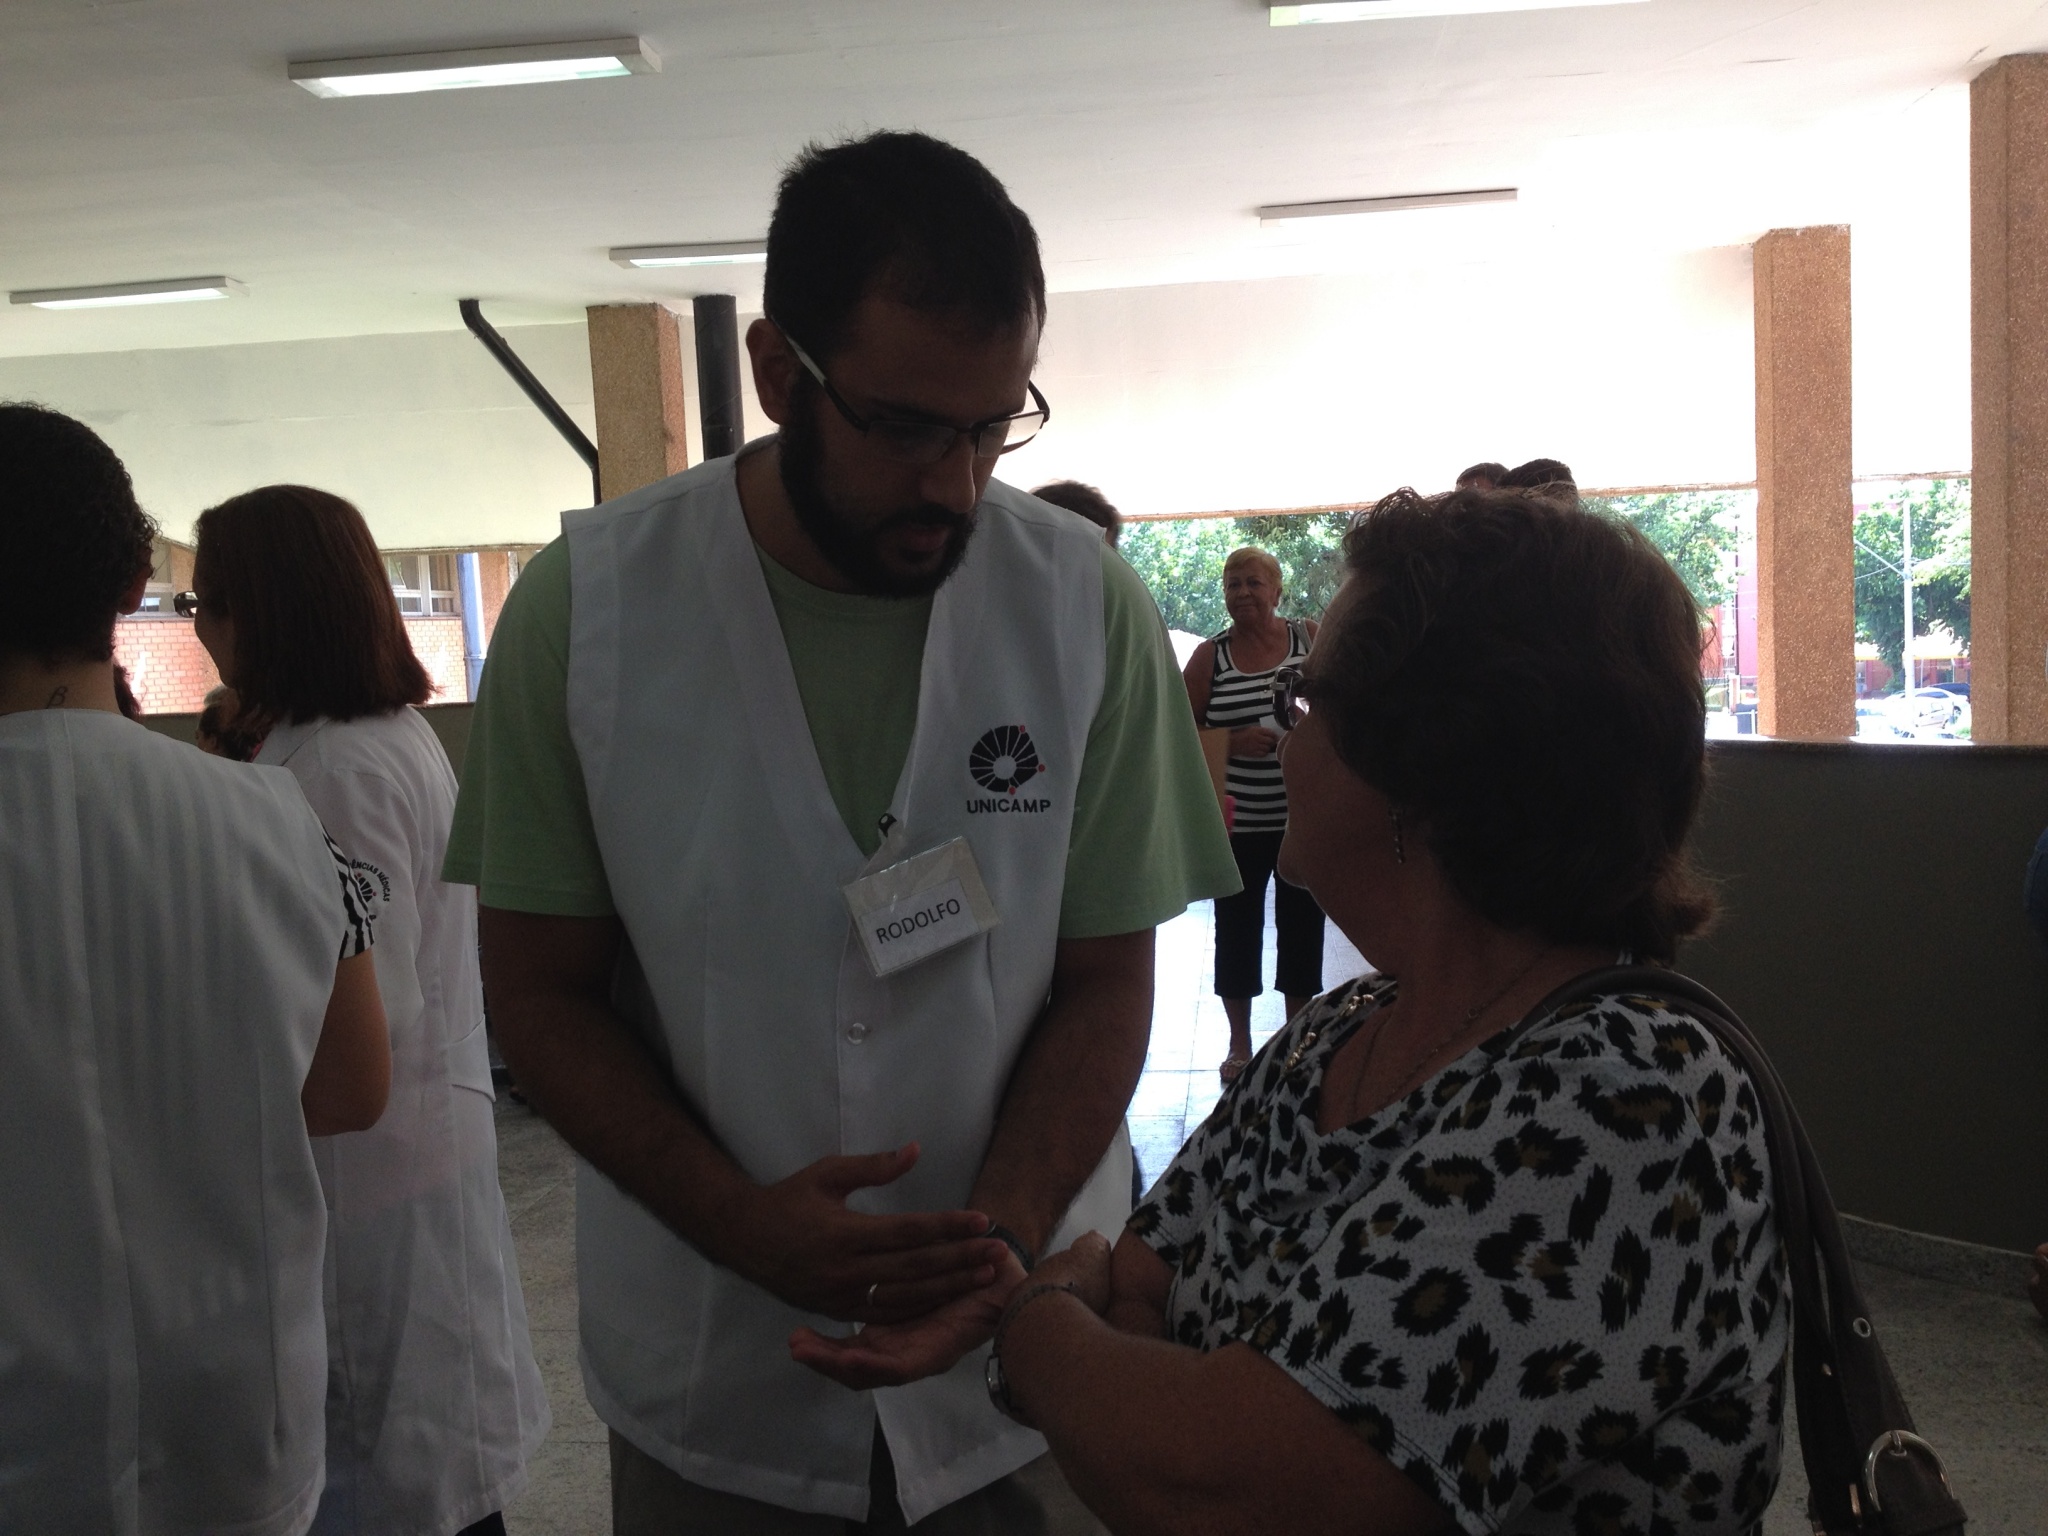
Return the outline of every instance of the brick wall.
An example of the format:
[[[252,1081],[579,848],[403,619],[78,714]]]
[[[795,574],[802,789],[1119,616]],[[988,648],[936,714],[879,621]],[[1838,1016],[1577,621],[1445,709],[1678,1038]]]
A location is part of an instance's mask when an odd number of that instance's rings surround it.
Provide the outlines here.
[[[114,658],[128,669],[131,686],[145,714],[197,713],[205,694],[220,681],[211,659],[197,640],[192,622],[178,619],[134,618],[116,622]],[[426,668],[436,690],[429,702],[451,703],[468,701],[462,623],[458,617],[406,618],[405,625],[415,653]]]
[[[409,618],[404,622],[415,653],[428,672],[436,689],[430,703],[455,703],[468,701],[462,620],[458,617]]]
[[[199,643],[190,620],[129,617],[115,625],[115,659],[128,669],[130,685],[145,714],[197,713],[207,692],[220,681],[210,657]]]

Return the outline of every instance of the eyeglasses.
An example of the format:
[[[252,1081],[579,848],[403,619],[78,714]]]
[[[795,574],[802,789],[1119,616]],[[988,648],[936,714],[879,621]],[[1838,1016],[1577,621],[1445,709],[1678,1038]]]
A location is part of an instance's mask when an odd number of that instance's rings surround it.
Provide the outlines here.
[[[196,592],[187,590],[173,594],[172,605],[175,612],[180,618],[195,618],[199,610],[199,600]]]
[[[1272,714],[1282,734],[1289,731],[1297,724],[1296,716],[1302,705],[1302,670],[1293,666],[1283,666],[1275,672],[1271,688]]]
[[[1035,384],[1026,383],[1036,409],[957,428],[941,423],[864,418],[848,405],[807,352],[784,330],[783,339],[847,422],[868,437],[887,455],[902,462],[924,467],[936,464],[950,454],[957,439],[966,437],[976,459],[991,459],[1027,444],[1050,421],[1049,405]]]

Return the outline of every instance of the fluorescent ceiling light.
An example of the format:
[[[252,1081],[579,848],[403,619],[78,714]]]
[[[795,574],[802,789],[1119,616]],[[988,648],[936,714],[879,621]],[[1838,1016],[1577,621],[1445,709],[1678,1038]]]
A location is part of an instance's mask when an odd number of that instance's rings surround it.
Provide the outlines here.
[[[1508,187],[1263,206],[1256,210],[1262,224],[1276,224],[1295,220],[1346,216],[1478,204],[1516,202],[1519,189]]]
[[[1644,2],[1640,0],[1312,0],[1308,3],[1285,4],[1269,2],[1269,24],[1275,27],[1383,19],[1438,17],[1512,11],[1571,8]]]
[[[356,58],[290,63],[287,77],[314,95],[328,98],[383,95],[613,77],[659,71],[659,58],[638,37]]]
[[[765,261],[766,241],[754,241],[620,247],[609,249],[609,259],[623,268],[663,268],[716,265]]]
[[[9,294],[10,303],[50,309],[66,309],[206,301],[246,295],[246,286],[229,277],[216,275],[159,281],[64,288],[14,291]]]

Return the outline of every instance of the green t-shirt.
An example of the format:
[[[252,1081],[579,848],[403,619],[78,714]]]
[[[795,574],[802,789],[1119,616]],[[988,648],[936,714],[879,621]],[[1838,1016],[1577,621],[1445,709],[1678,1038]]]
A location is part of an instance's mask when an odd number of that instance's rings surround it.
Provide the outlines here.
[[[1078,788],[1061,909],[1061,938],[1101,937],[1153,927],[1200,899],[1233,893],[1241,886],[1165,629],[1146,586],[1124,561],[1104,546],[1105,687],[1090,732]],[[566,698],[571,592],[569,547],[558,538],[526,565],[501,614],[479,690],[444,872],[446,880],[476,885],[485,906],[551,915],[604,917],[614,910],[568,725]],[[763,556],[761,562],[825,777],[846,827],[866,853],[878,846],[877,821],[887,809],[912,740],[931,599],[884,599],[827,592],[801,580]]]

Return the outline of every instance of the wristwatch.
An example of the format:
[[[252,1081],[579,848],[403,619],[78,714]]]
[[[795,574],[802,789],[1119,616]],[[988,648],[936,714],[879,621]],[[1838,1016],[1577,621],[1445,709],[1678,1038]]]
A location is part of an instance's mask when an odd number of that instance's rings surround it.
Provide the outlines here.
[[[998,1412],[1027,1428],[1038,1428],[1013,1401],[1001,1359],[1003,1339],[1013,1319],[1034,1301],[1048,1294],[1063,1293],[1079,1296],[1079,1288],[1073,1282],[1061,1281],[1024,1285],[1010,1300],[994,1332],[985,1371],[985,1384],[991,1402]]]
[[[1014,1422],[1027,1428],[1037,1428],[1014,1403],[1009,1394],[1007,1379],[1000,1355],[991,1350],[985,1369],[985,1383],[990,1402],[997,1411]]]

